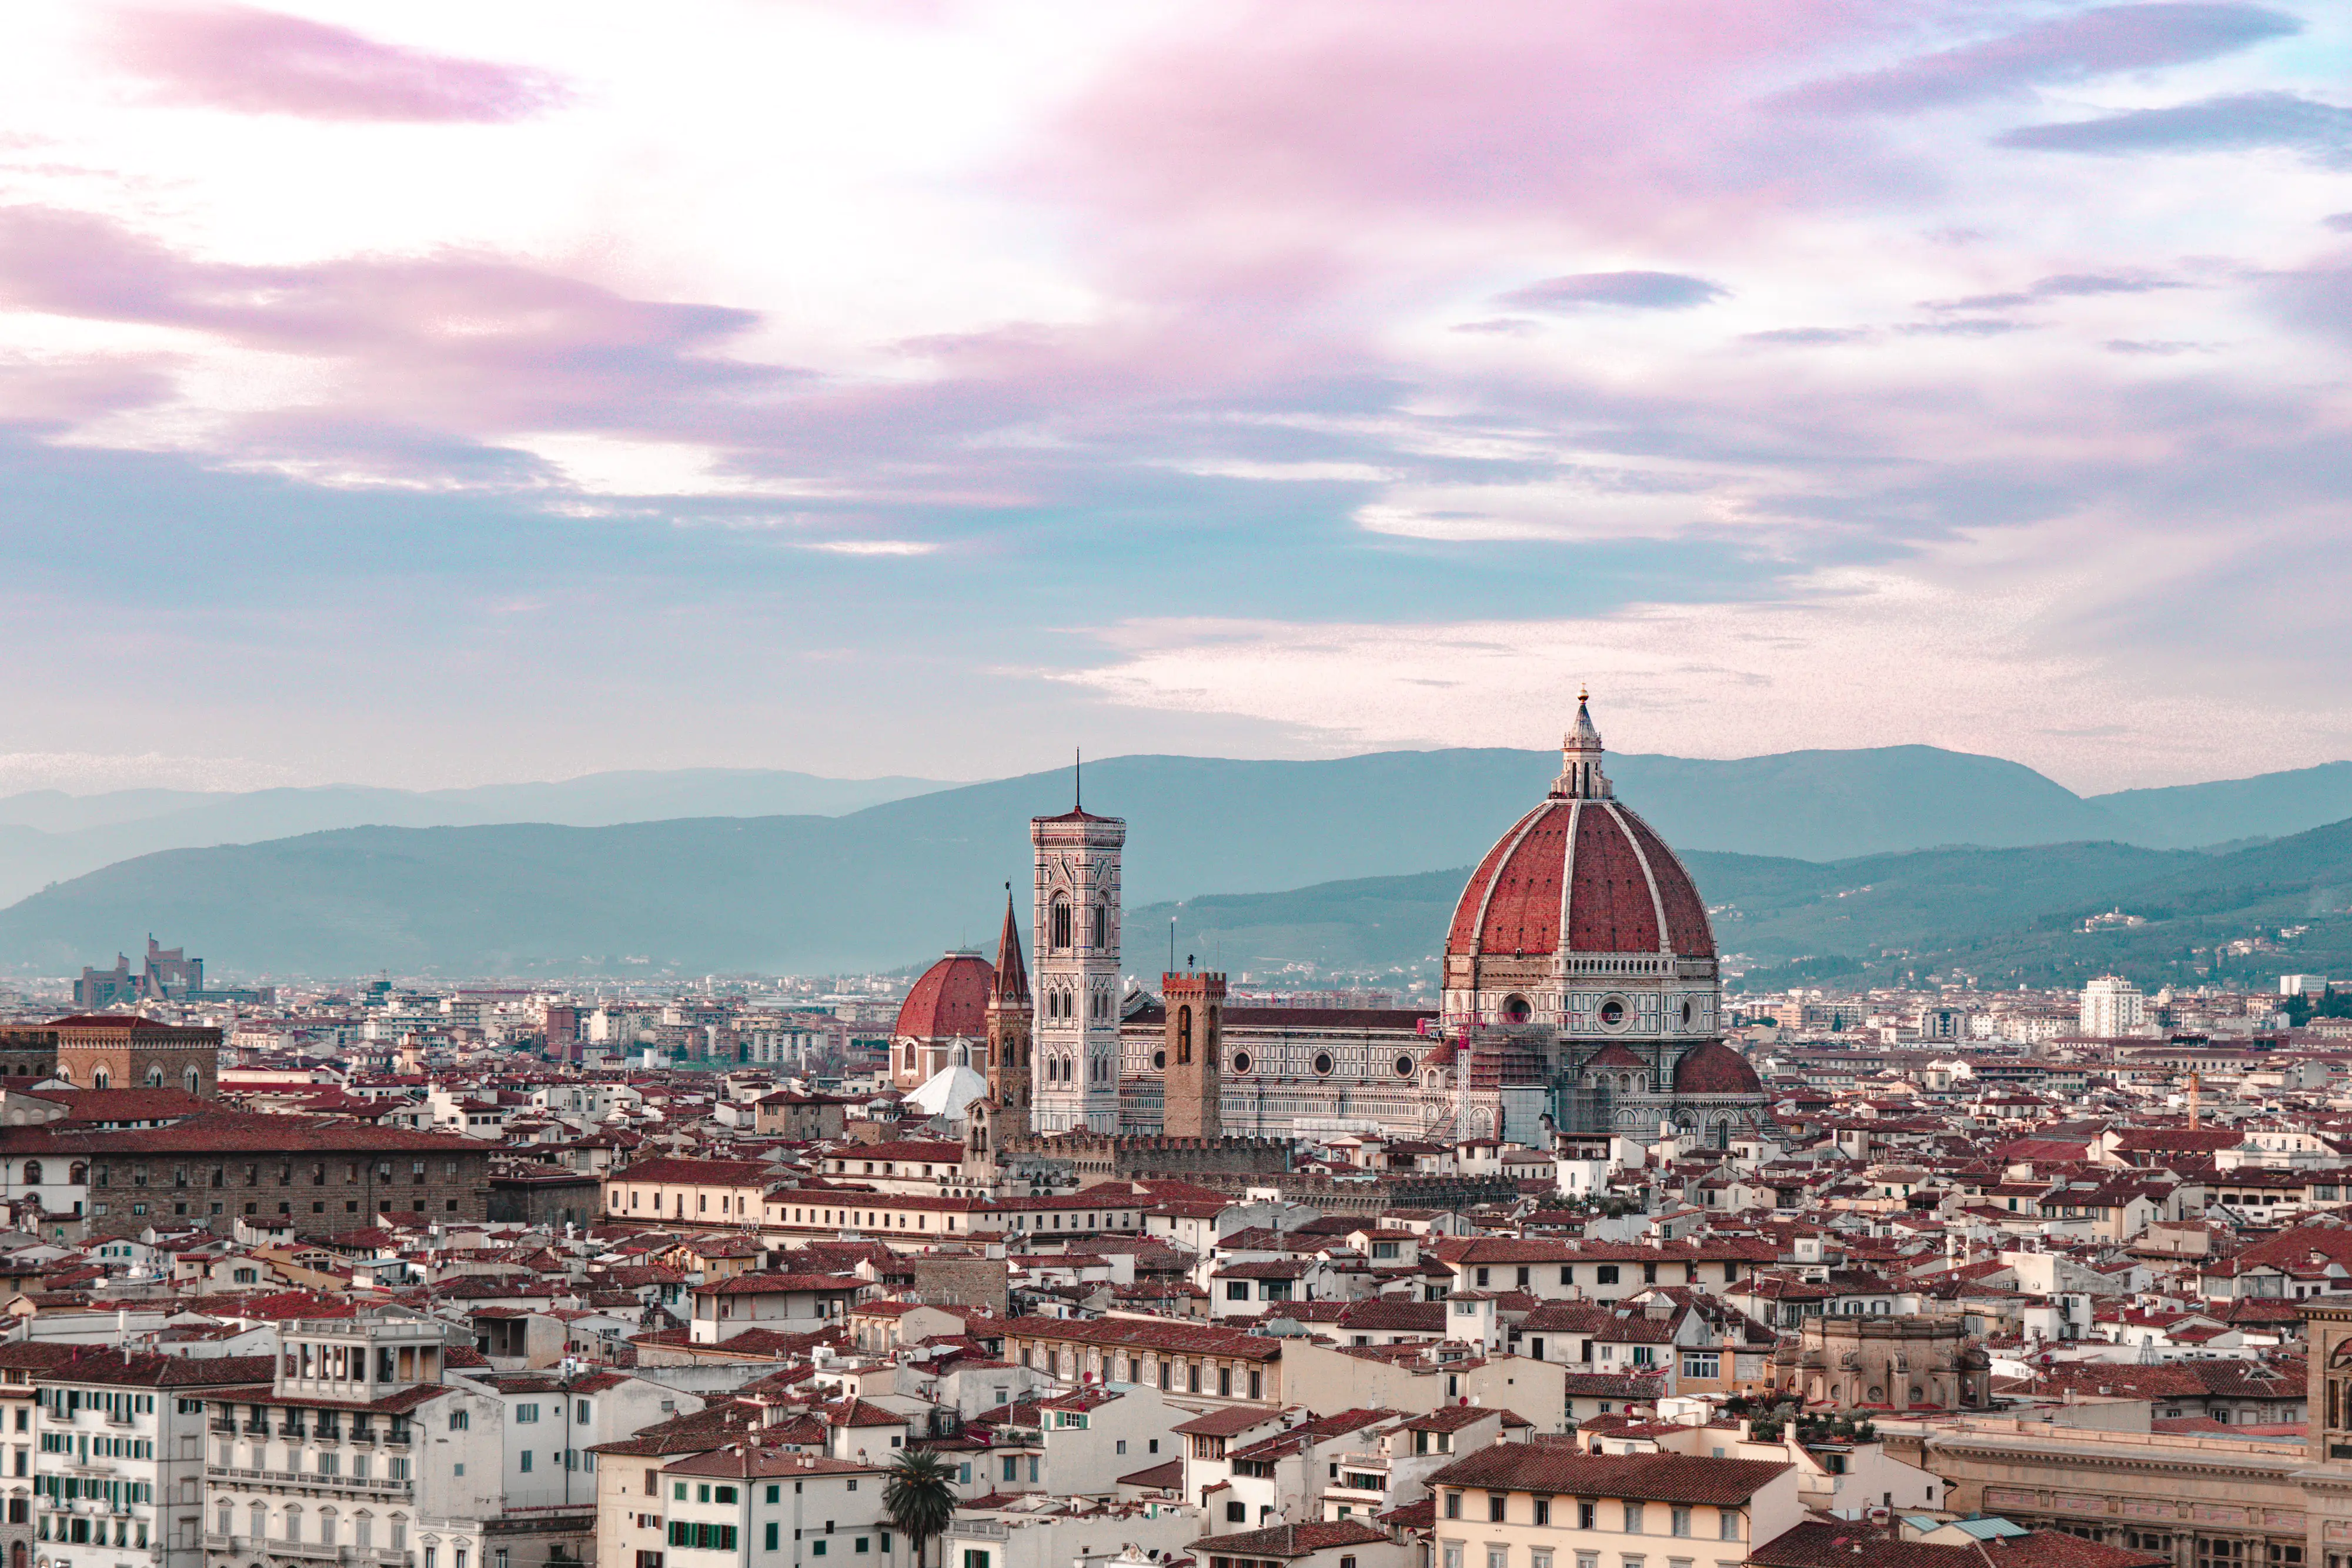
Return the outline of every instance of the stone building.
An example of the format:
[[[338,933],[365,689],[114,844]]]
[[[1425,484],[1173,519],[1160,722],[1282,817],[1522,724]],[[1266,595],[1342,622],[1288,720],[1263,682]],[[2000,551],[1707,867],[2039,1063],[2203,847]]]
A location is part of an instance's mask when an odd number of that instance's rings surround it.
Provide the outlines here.
[[[326,1124],[283,1116],[213,1113],[162,1127],[72,1132],[42,1125],[0,1127],[0,1160],[38,1158],[50,1186],[57,1169],[82,1176],[87,1239],[134,1236],[149,1228],[197,1225],[226,1233],[238,1217],[291,1224],[300,1229],[349,1230],[383,1214],[450,1222],[487,1219],[489,1152],[479,1139],[371,1125]]]
[[[1906,1410],[1921,1407],[1979,1410],[1990,1407],[1990,1356],[1969,1342],[1960,1319],[1926,1316],[1876,1317],[1821,1315],[1806,1318],[1795,1340],[1784,1340],[1771,1359],[1773,1388],[1806,1403]]]
[[[1217,1138],[1223,1131],[1220,1113],[1222,1040],[1221,1018],[1224,1009],[1225,977],[1221,972],[1170,973],[1162,977],[1162,1009],[1165,1019],[1165,1039],[1153,1061],[1163,1087],[1162,1131],[1169,1136],[1184,1138]]]
[[[173,1026],[131,1014],[77,1014],[42,1026],[57,1035],[57,1076],[83,1088],[169,1087],[203,1098],[216,1097],[221,1030],[211,1028]]]

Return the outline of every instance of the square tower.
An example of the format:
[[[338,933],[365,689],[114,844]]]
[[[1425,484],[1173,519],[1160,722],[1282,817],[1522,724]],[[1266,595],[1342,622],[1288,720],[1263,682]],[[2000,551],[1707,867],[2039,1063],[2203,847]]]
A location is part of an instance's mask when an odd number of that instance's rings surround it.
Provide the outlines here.
[[[1120,865],[1126,822],[1076,810],[1032,821],[1034,901],[1033,1130],[1045,1134],[1083,1130],[1113,1134],[1118,1130],[1118,1084],[1120,950]]]
[[[1225,975],[1213,972],[1163,973],[1162,988],[1166,1014],[1164,1051],[1163,1131],[1169,1136],[1215,1138],[1222,1136],[1221,1110],[1222,1021],[1226,988]]]

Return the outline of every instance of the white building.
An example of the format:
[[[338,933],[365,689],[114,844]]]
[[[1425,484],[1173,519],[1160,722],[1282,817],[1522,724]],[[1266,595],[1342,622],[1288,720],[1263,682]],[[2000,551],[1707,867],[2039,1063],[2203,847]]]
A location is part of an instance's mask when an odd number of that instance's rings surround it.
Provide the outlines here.
[[[450,1379],[499,1399],[503,1406],[502,1484],[508,1507],[593,1506],[596,1494],[594,1446],[625,1438],[670,1416],[698,1411],[705,1400],[621,1372],[601,1371],[572,1375],[551,1371],[452,1373]]]
[[[2096,1039],[2112,1039],[2138,1032],[2147,1023],[2147,999],[2143,992],[2118,977],[2107,976],[2089,981],[2082,994],[2079,1025],[2082,1035]]]
[[[435,1321],[385,1313],[352,1319],[296,1321],[282,1325],[280,1353],[255,1385],[214,1391],[210,1462],[205,1470],[205,1561],[214,1568],[238,1568],[267,1558],[302,1557],[394,1568],[517,1568],[514,1552],[527,1564],[583,1560],[596,1521],[593,1483],[580,1487],[570,1508],[560,1492],[509,1500],[506,1494],[515,1434],[503,1396],[464,1382],[445,1382],[445,1326]]]
[[[665,1525],[664,1568],[900,1568],[913,1561],[908,1542],[889,1522],[881,1504],[887,1472],[883,1467],[835,1458],[782,1453],[744,1442],[670,1462],[660,1471],[658,1509]]]
[[[143,1354],[95,1347],[37,1375],[33,1463],[34,1551],[47,1568],[110,1568],[137,1563],[148,1568],[199,1568],[205,1563],[201,1532],[205,1399],[216,1391],[268,1375],[268,1360],[257,1357],[188,1358]]]

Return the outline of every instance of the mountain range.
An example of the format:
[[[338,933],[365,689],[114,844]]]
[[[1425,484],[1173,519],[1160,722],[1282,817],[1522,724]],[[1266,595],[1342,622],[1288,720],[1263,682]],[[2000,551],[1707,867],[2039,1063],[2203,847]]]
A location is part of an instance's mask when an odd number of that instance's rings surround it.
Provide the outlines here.
[[[1077,780],[1063,770],[959,787],[916,779],[845,781],[764,773],[630,774],[471,791],[291,790],[223,797],[17,797],[0,802],[0,828],[92,846],[106,831],[204,836],[366,810],[380,821],[248,841],[163,847],[66,878],[0,912],[0,965],[55,974],[131,949],[149,930],[202,955],[216,974],[497,974],[739,970],[804,973],[902,966],[993,933],[1007,881],[1027,876],[1026,820],[1069,806]],[[2083,798],[2017,763],[1911,746],[1716,761],[1620,754],[1609,763],[1620,793],[1690,857],[1727,948],[1761,964],[1932,961],[2148,888],[2217,929],[2249,910],[2326,905],[2332,894],[2295,869],[2327,846],[2287,837],[2352,814],[2352,764],[2243,780]],[[1465,868],[1548,787],[1557,753],[1459,749],[1299,762],[1134,756],[1087,766],[1085,803],[1130,821],[1124,887],[1136,969],[1159,962],[1173,912],[1181,944],[1225,939],[1227,960],[1375,971],[1427,958],[1465,873]],[[2274,838],[2281,843],[2203,854],[2182,847]],[[681,810],[707,814],[614,821],[615,815]],[[554,821],[482,821],[509,812],[563,818]],[[2313,877],[2338,874],[2321,852]]]

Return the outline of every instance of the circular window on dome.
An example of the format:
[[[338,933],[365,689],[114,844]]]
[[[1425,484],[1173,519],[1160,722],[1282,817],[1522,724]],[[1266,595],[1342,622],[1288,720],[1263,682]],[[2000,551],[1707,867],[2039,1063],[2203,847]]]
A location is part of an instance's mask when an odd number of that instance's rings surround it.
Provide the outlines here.
[[[1313,1070],[1318,1075],[1328,1076],[1333,1070],[1334,1064],[1332,1056],[1328,1052],[1318,1052],[1312,1060]]]
[[[1152,1065],[1155,1071],[1164,1071],[1167,1059],[1165,1050],[1154,1051],[1152,1059]]]
[[[1686,1028],[1692,1023],[1695,1016],[1694,1004],[1687,998],[1682,1002],[1680,1013],[1682,1024]]]
[[[1523,1024],[1531,1020],[1533,1009],[1525,996],[1512,995],[1506,999],[1502,1009],[1505,1021],[1513,1024]]]
[[[1232,1070],[1237,1073],[1246,1073],[1251,1071],[1252,1058],[1247,1051],[1239,1051],[1234,1053],[1232,1059]]]
[[[1598,1018],[1602,1028],[1614,1030],[1624,1029],[1628,1015],[1627,1004],[1622,997],[1611,997],[1602,1001],[1598,1009]]]
[[[1411,1055],[1400,1055],[1395,1059],[1394,1071],[1400,1078],[1411,1078],[1414,1069],[1414,1061]]]

